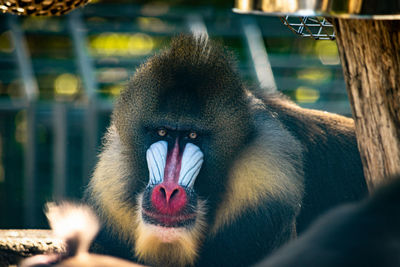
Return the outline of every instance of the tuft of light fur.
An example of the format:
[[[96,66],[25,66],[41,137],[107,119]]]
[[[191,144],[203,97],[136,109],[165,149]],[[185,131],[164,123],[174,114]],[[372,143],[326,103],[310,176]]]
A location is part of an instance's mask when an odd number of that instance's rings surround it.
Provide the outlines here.
[[[39,255],[33,256],[23,260],[19,265],[22,267],[48,267],[52,266],[63,267],[78,267],[82,266],[89,267],[96,267],[100,266],[105,267],[146,267],[125,260],[109,256],[89,253],[88,251],[91,243],[98,231],[100,226],[98,219],[90,207],[85,205],[66,202],[60,204],[50,203],[46,203],[46,215],[55,236],[64,241],[66,248],[64,252],[60,254],[54,253],[55,254]]]
[[[134,232],[136,220],[136,212],[132,205],[129,204],[121,198],[121,194],[127,186],[130,168],[127,167],[121,152],[122,148],[121,141],[114,125],[111,124],[105,137],[105,144],[94,172],[93,178],[90,182],[88,189],[90,198],[96,205],[97,210],[107,226],[111,228],[116,235],[121,239],[133,243],[134,241]]]
[[[137,227],[135,231],[136,240],[135,245],[135,254],[140,260],[155,266],[184,266],[193,265],[198,255],[200,244],[204,237],[204,230],[206,225],[204,216],[205,216],[205,206],[204,201],[198,200],[198,210],[195,224],[192,229],[179,228],[173,229],[164,229],[159,226],[155,226],[144,222],[141,215],[141,201],[142,197],[141,194],[138,198],[139,208],[137,212]]]
[[[216,234],[224,227],[233,223],[240,215],[244,211],[250,209],[254,209],[265,199],[278,199],[286,201],[292,201],[291,206],[297,207],[297,214],[300,210],[300,205],[303,193],[303,166],[301,160],[303,150],[299,142],[277,122],[269,121],[269,123],[260,130],[259,135],[241,154],[234,163],[229,173],[229,177],[227,180],[225,195],[217,210],[215,222],[211,229],[211,233]],[[255,107],[263,105],[249,93],[250,100]]]
[[[91,243],[98,232],[100,227],[98,219],[90,207],[84,205],[64,202],[60,204],[50,203],[46,203],[46,214],[47,218],[55,236],[67,242],[69,240],[76,240],[77,246],[76,254],[83,253],[87,253]]]

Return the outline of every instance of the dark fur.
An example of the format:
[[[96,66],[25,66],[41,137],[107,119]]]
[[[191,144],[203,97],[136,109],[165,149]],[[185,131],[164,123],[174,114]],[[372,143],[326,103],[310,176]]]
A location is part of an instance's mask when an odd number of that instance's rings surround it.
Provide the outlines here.
[[[370,198],[356,204],[346,204],[331,211],[319,219],[297,240],[279,250],[257,266],[262,267],[294,267],[301,266],[316,267],[320,266],[329,267],[339,266],[348,267],[357,266],[380,267],[390,267],[400,266],[400,176],[395,181],[374,193]]]
[[[349,202],[359,199],[361,196],[365,196],[367,192],[366,184],[363,177],[363,172],[362,165],[358,150],[356,146],[356,139],[354,131],[353,121],[337,115],[319,111],[297,108],[293,108],[293,104],[281,99],[277,97],[263,97],[267,107],[285,126],[304,146],[305,154],[304,152],[305,194],[302,203],[303,208],[297,220],[297,230],[301,233],[314,218],[322,212],[340,203]]]
[[[305,228],[312,219],[323,211],[340,203],[356,200],[365,195],[366,190],[352,122],[339,116],[301,109],[279,96],[255,96],[247,92],[234,68],[232,59],[226,51],[203,40],[188,36],[182,36],[174,40],[170,49],[152,58],[137,70],[127,89],[123,91],[116,104],[112,119],[121,143],[121,158],[124,163],[125,179],[129,183],[114,198],[135,208],[137,194],[143,192],[148,181],[148,172],[145,157],[146,150],[157,138],[154,134],[154,129],[165,124],[178,127],[189,127],[198,131],[201,137],[196,143],[204,152],[204,163],[194,187],[199,197],[207,201],[207,228],[203,244],[199,249],[198,266],[244,266],[255,262],[296,235],[295,223],[300,231]],[[220,226],[216,234],[211,233],[213,226],[218,223],[217,212],[228,194],[227,189],[233,166],[248,156],[244,156],[247,148],[257,148],[260,141],[260,150],[271,157],[264,160],[279,171],[275,178],[274,173],[257,174],[257,177],[245,177],[250,188],[260,176],[273,183],[266,194],[263,187],[252,198],[257,199],[257,207],[243,208],[229,224]],[[130,245],[124,240],[118,240],[118,230],[102,208],[101,198],[93,192],[93,187],[101,173],[98,169],[87,192],[88,199],[98,211],[107,226],[97,241],[108,253],[133,259]],[[113,138],[108,137],[99,159],[103,159]],[[242,190],[247,191],[246,185]]]

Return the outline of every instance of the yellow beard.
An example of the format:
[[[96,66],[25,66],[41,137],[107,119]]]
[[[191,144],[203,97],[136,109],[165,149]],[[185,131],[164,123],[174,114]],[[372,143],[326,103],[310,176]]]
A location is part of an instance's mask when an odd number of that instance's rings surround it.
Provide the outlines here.
[[[204,201],[198,201],[198,210],[195,224],[192,229],[180,228],[168,228],[145,223],[142,218],[140,209],[137,213],[137,226],[135,230],[135,253],[139,260],[152,265],[159,266],[182,266],[193,265],[198,255],[198,248],[204,236],[204,230],[205,226],[204,217]],[[138,207],[141,207],[142,194],[138,199]]]

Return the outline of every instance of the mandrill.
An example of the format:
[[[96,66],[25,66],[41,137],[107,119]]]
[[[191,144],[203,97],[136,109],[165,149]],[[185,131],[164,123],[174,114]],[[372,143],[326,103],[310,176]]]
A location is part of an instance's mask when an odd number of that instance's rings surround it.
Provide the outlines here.
[[[203,37],[182,35],[174,39],[170,48],[151,58],[139,68],[117,101],[99,159],[86,193],[87,200],[95,208],[104,226],[93,249],[100,252],[122,257],[153,266],[245,266],[253,264],[303,231],[312,220],[322,212],[338,204],[363,198],[367,191],[351,119],[328,113],[303,109],[278,94],[268,95],[247,90],[236,71],[232,57],[226,50]]]

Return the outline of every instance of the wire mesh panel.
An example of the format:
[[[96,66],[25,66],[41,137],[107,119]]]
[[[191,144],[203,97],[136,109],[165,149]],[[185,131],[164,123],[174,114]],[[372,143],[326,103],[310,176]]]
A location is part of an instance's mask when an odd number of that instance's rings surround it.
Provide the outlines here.
[[[333,26],[326,18],[320,17],[293,17],[287,16],[285,17],[280,17],[282,23],[286,26],[293,32],[303,37],[308,37],[312,38],[316,40],[335,40],[335,34]]]

